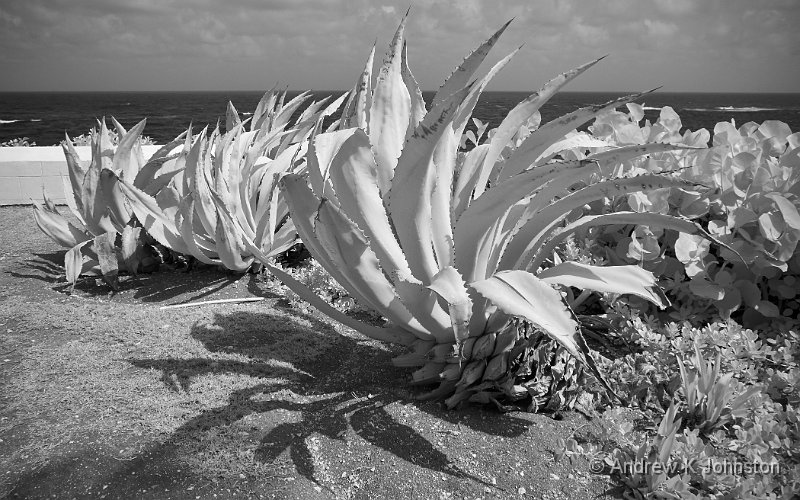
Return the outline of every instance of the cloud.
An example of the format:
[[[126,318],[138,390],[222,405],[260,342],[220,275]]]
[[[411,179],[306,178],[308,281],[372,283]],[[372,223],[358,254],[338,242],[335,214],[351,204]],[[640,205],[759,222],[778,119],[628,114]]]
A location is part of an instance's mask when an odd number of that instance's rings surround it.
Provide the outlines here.
[[[409,4],[407,0],[227,0],[4,0],[0,6],[0,64],[6,69],[0,90],[45,89],[51,88],[152,90],[169,89],[260,89],[277,81],[295,88],[342,89],[351,87],[372,44],[377,40],[378,61]],[[800,2],[793,0],[606,0],[583,2],[559,0],[499,0],[491,4],[477,0],[414,0],[407,28],[409,55],[414,73],[424,88],[436,88],[462,58],[511,17],[516,18],[488,59],[490,64],[524,43],[523,49],[493,83],[491,89],[534,89],[552,76],[607,52],[613,56],[576,81],[574,90],[624,90],[648,87],[653,80],[673,90],[796,90],[800,77],[800,36],[793,21],[800,17]]]
[[[674,23],[663,22],[656,20],[644,19],[643,23],[646,30],[646,34],[650,36],[664,38],[670,38],[675,36],[679,30],[678,26]]]
[[[0,21],[4,24],[8,24],[15,27],[18,27],[23,23],[20,17],[10,14],[0,9]]]
[[[694,11],[698,2],[695,0],[655,0],[655,6],[660,12],[672,15],[679,16],[685,15]]]
[[[572,30],[581,42],[587,45],[595,45],[607,41],[609,38],[609,34],[607,30],[601,27],[584,24],[581,20],[572,26]]]

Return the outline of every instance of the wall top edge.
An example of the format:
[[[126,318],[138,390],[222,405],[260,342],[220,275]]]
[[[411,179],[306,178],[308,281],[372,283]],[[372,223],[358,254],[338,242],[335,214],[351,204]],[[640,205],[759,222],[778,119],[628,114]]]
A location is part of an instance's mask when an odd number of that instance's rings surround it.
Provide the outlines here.
[[[0,147],[0,162],[65,162],[64,152],[61,146],[35,146],[31,147]],[[81,159],[87,161],[91,159],[91,146],[76,146],[75,148],[78,154]],[[147,159],[162,147],[157,145],[146,145],[142,147],[143,156]]]

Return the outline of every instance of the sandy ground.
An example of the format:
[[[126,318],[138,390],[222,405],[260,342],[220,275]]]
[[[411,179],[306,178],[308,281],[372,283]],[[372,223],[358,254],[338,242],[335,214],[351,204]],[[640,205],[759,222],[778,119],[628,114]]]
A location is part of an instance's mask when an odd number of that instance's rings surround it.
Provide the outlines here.
[[[209,268],[187,272],[166,267],[153,275],[123,279],[122,291],[111,298],[104,284],[85,278],[71,296],[62,276],[63,251],[36,228],[30,207],[0,207],[0,418],[0,497],[17,498],[422,498],[511,498],[576,499],[615,496],[607,477],[590,474],[588,460],[554,462],[557,439],[590,432],[597,424],[576,413],[553,416],[520,413],[502,414],[491,408],[468,408],[448,412],[441,404],[415,401],[408,372],[390,365],[397,348],[370,340],[311,311],[287,305],[279,285],[261,277],[236,275]],[[162,310],[159,306],[192,301],[251,296],[267,297],[263,302]]]

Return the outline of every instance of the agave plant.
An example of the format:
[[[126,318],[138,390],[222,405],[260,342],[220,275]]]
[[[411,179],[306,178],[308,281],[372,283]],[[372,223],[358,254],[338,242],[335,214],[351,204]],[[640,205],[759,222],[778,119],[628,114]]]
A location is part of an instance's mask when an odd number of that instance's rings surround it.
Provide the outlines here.
[[[517,51],[498,62],[481,80],[469,81],[506,26],[499,30],[465,59],[436,93],[428,109],[407,62],[404,38],[405,17],[395,34],[375,84],[371,80],[372,53],[342,119],[345,130],[316,134],[308,143],[306,174],[288,174],[280,181],[296,228],[313,257],[359,302],[380,312],[390,323],[383,328],[365,324],[338,312],[279,269],[271,268],[294,292],[336,319],[373,338],[409,346],[409,352],[394,359],[398,366],[418,367],[411,377],[416,384],[440,384],[422,397],[445,398],[450,407],[466,399],[482,402],[533,398],[533,407],[571,405],[585,365],[603,382],[582,335],[579,321],[556,287],[580,287],[607,292],[636,294],[663,306],[667,302],[650,273],[636,266],[596,267],[568,261],[542,269],[558,243],[579,228],[602,224],[651,223],[700,234],[703,230],[689,221],[657,214],[620,213],[578,218],[562,225],[569,215],[593,200],[644,189],[686,185],[685,181],[653,175],[603,180],[602,175],[616,163],[635,156],[680,146],[652,144],[596,152],[581,160],[559,160],[558,151],[581,144],[582,138],[562,139],[578,125],[639,96],[635,94],[607,104],[583,108],[532,131],[538,110],[557,90],[597,62],[592,62],[555,78],[514,108],[486,141],[467,152],[458,152],[462,134],[483,88]],[[259,259],[265,259],[251,240],[241,237]],[[232,213],[224,216],[242,233]],[[592,149],[605,144],[595,140],[587,143]]]
[[[146,187],[152,185],[154,174],[171,161],[169,154],[176,142],[160,148],[146,163],[142,154],[140,137],[146,122],[144,119],[128,131],[112,117],[116,134],[109,130],[104,120],[98,121],[98,127],[91,132],[91,160],[87,163],[82,161],[69,137],[62,143],[68,166],[69,185],[65,185],[66,202],[76,221],[72,223],[63,216],[44,192],[44,207],[33,200],[35,221],[42,231],[62,246],[69,249],[65,257],[65,267],[68,282],[74,286],[80,274],[92,271],[101,272],[108,283],[115,289],[120,267],[136,274],[142,264],[146,267],[155,263],[147,253],[140,225],[131,221],[133,212],[125,200],[117,180],[122,179],[132,185]],[[115,137],[119,137],[118,146],[114,147]]]
[[[229,102],[226,120],[226,133],[221,133],[218,126],[209,136],[206,130],[194,137],[189,129],[173,176],[153,194],[120,178],[120,187],[130,202],[132,209],[147,230],[157,241],[177,252],[192,256],[203,263],[222,265],[231,270],[244,271],[254,265],[254,256],[234,233],[226,219],[217,214],[223,209],[235,216],[238,225],[263,254],[273,256],[286,250],[298,241],[295,228],[288,216],[288,208],[278,190],[277,181],[284,173],[292,171],[299,166],[298,157],[304,155],[306,139],[321,122],[341,107],[345,94],[328,105],[327,99],[310,104],[293,123],[291,117],[311,95],[306,92],[285,103],[285,93],[272,90],[264,95],[250,119],[243,122],[233,105]]]

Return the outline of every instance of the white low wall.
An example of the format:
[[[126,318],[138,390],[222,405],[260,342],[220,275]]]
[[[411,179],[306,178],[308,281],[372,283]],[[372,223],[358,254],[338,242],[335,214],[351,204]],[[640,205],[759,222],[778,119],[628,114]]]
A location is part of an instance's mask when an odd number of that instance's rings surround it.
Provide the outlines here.
[[[65,204],[65,196],[72,196],[71,190],[65,193],[65,189],[69,190],[67,166],[63,151],[59,145],[48,147],[0,147],[0,205],[25,204],[31,204],[31,198],[41,203],[43,187],[54,202],[58,204]],[[89,161],[91,157],[90,146],[79,146],[75,148],[82,160]],[[143,146],[142,150],[146,159],[154,154],[161,146]]]

